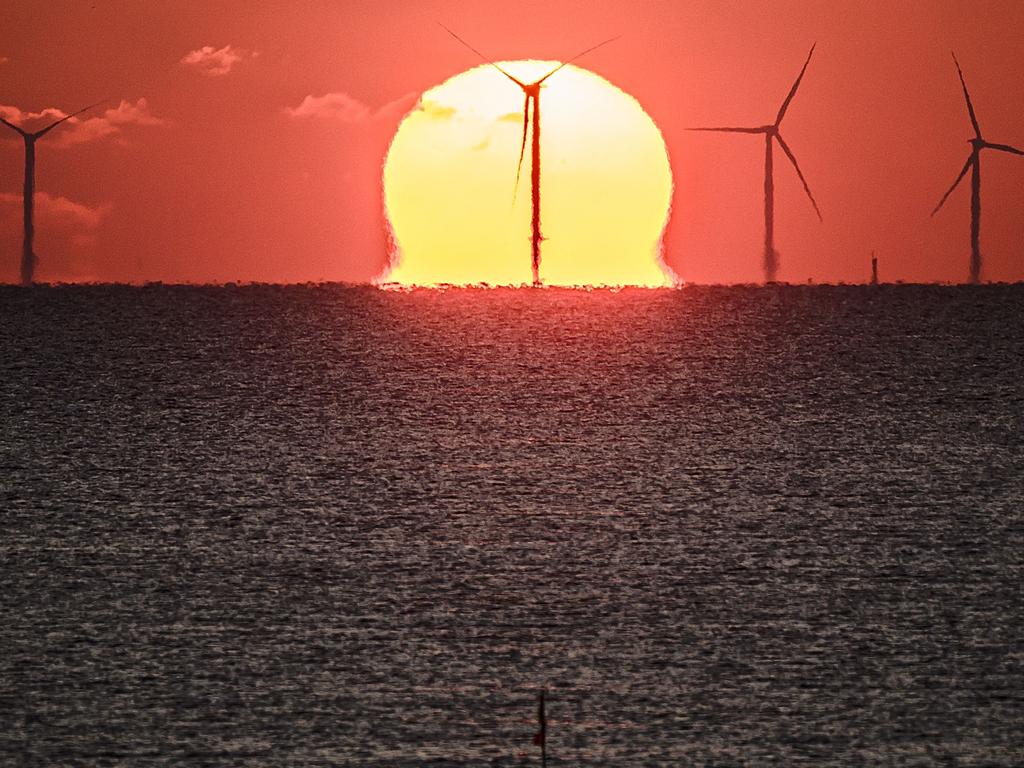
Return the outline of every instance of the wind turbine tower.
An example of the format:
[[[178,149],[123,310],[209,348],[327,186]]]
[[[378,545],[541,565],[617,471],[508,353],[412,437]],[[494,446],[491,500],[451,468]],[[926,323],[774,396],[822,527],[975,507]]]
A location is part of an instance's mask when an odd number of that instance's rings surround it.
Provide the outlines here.
[[[774,122],[768,125],[752,127],[708,127],[692,128],[687,130],[700,131],[725,132],[765,135],[764,206],[764,216],[765,220],[763,265],[766,282],[770,283],[776,280],[778,265],[778,259],[774,244],[774,189],[773,166],[773,143],[777,142],[793,166],[820,221],[822,220],[821,213],[804,176],[792,151],[781,135],[780,125],[806,71],[815,48],[813,45],[804,65],[778,112]]]
[[[541,167],[540,140],[541,134],[540,111],[540,95],[543,84],[558,71],[589,53],[619,38],[611,38],[587,49],[559,65],[534,82],[526,83],[515,77],[489,59],[447,27],[441,25],[449,34],[522,89],[525,98],[523,112],[523,128],[521,148],[516,177],[516,188],[520,177],[528,133],[531,137],[531,260],[533,285],[537,287],[541,285],[540,272],[542,234],[541,229],[541,210],[540,189]]]
[[[24,228],[21,265],[21,284],[27,286],[34,282],[34,275],[37,259],[33,249],[34,229],[35,153],[35,143],[59,125],[99,105],[101,101],[54,121],[39,131],[31,133],[1,117],[0,122],[20,134],[24,140],[25,150],[25,165],[23,195],[23,224]]]
[[[1024,156],[1024,151],[1008,145],[992,143],[984,139],[966,84],[964,76],[954,53],[953,57],[963,90],[970,119],[975,132],[975,137],[969,140],[971,151],[959,175],[932,212],[932,217],[940,210],[950,195],[964,177],[968,170],[972,170],[971,187],[971,240],[970,283],[975,284],[980,282],[982,266],[980,247],[981,191],[981,175],[980,162],[982,149],[991,149]]]

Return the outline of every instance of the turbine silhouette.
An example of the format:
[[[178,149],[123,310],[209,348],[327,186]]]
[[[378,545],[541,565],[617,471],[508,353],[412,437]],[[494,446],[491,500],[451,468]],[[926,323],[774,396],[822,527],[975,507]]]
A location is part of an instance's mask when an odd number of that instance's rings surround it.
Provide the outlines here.
[[[959,175],[932,212],[932,217],[941,209],[946,200],[964,177],[969,169],[972,170],[971,223],[971,241],[970,282],[975,285],[980,281],[982,264],[980,250],[981,186],[980,167],[980,157],[982,149],[992,149],[1024,156],[1024,151],[1008,145],[992,143],[984,140],[962,71],[954,53],[953,57],[964,93],[970,119],[975,132],[975,138],[968,140],[972,147],[970,154]]]
[[[440,24],[449,34],[521,88],[524,93],[523,128],[521,148],[516,176],[516,187],[517,191],[525,153],[527,135],[531,134],[531,261],[533,286],[540,286],[540,245],[542,241],[540,213],[540,176],[541,172],[540,151],[540,89],[545,81],[566,66],[578,60],[585,55],[619,38],[619,36],[608,39],[581,52],[572,58],[560,64],[539,79],[531,83],[525,83],[503,69],[447,27]]]
[[[34,273],[37,260],[33,249],[34,229],[35,142],[61,124],[103,103],[105,99],[61,118],[38,131],[31,133],[1,117],[0,122],[7,126],[21,135],[25,145],[25,165],[23,195],[23,216],[24,228],[21,267],[21,284],[28,286],[34,282]]]
[[[801,83],[815,49],[816,43],[811,48],[804,65],[778,112],[773,124],[754,127],[704,127],[687,129],[694,131],[729,132],[752,134],[763,134],[765,138],[764,207],[765,227],[764,258],[763,264],[766,282],[775,282],[778,265],[777,254],[774,247],[774,190],[773,167],[773,140],[777,142],[793,166],[820,221],[822,216],[794,154],[783,138],[780,132],[780,124]]]

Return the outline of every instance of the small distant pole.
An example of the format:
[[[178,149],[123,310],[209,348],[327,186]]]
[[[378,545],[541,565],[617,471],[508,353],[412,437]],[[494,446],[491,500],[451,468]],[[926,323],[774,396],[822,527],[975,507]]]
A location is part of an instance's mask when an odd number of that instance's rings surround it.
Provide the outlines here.
[[[538,730],[534,736],[534,744],[539,745],[541,750],[542,768],[546,768],[547,764],[546,753],[546,736],[547,726],[545,708],[545,691],[543,688],[538,695]]]
[[[871,286],[878,286],[878,261],[874,251],[872,251],[871,256],[871,265],[872,269],[871,278]]]

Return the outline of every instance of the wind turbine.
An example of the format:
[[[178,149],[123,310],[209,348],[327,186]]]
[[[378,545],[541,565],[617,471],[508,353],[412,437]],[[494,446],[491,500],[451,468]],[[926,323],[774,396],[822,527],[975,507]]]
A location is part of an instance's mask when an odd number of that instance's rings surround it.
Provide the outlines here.
[[[560,64],[539,79],[531,83],[525,83],[504,70],[443,24],[441,26],[453,37],[521,88],[525,97],[523,115],[523,130],[520,156],[516,176],[516,188],[517,190],[522,167],[528,133],[532,135],[531,148],[531,199],[532,203],[531,222],[531,259],[533,286],[540,286],[540,245],[543,239],[540,222],[540,175],[541,171],[540,152],[540,94],[543,83],[564,67],[578,60],[585,55],[617,39],[617,36],[604,41],[581,52],[572,58]]]
[[[971,241],[970,282],[975,285],[980,281],[981,271],[980,236],[981,201],[980,190],[980,157],[982,149],[992,149],[1024,156],[1024,152],[1009,145],[990,143],[984,139],[966,84],[962,71],[954,53],[953,57],[962,86],[971,122],[975,131],[975,138],[968,140],[972,147],[971,152],[959,175],[932,212],[933,217],[941,208],[946,200],[964,177],[969,169],[972,169],[971,224]]]
[[[764,269],[766,282],[775,282],[778,265],[777,253],[774,247],[774,190],[773,167],[773,140],[777,142],[794,167],[806,193],[809,198],[820,221],[822,216],[805,178],[792,151],[784,140],[780,132],[780,125],[806,71],[816,45],[812,47],[804,65],[778,112],[773,124],[755,127],[732,127],[692,128],[687,130],[700,131],[729,132],[751,134],[763,134],[765,139],[764,206],[765,228],[764,255]]]
[[[28,286],[34,282],[34,273],[37,260],[33,250],[34,226],[35,152],[35,142],[61,124],[103,103],[100,101],[54,121],[39,131],[31,133],[1,117],[0,122],[22,135],[25,146],[25,165],[23,195],[23,214],[24,228],[21,267],[21,284]]]

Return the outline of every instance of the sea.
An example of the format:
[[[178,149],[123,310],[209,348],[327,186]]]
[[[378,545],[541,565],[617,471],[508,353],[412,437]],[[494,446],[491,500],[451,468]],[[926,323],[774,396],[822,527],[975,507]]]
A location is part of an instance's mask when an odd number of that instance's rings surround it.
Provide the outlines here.
[[[548,766],[1019,766],[1024,764],[1024,284],[974,286],[690,286],[674,289],[385,289],[363,286],[52,286],[0,288],[0,766],[541,766],[537,697],[544,691]]]

